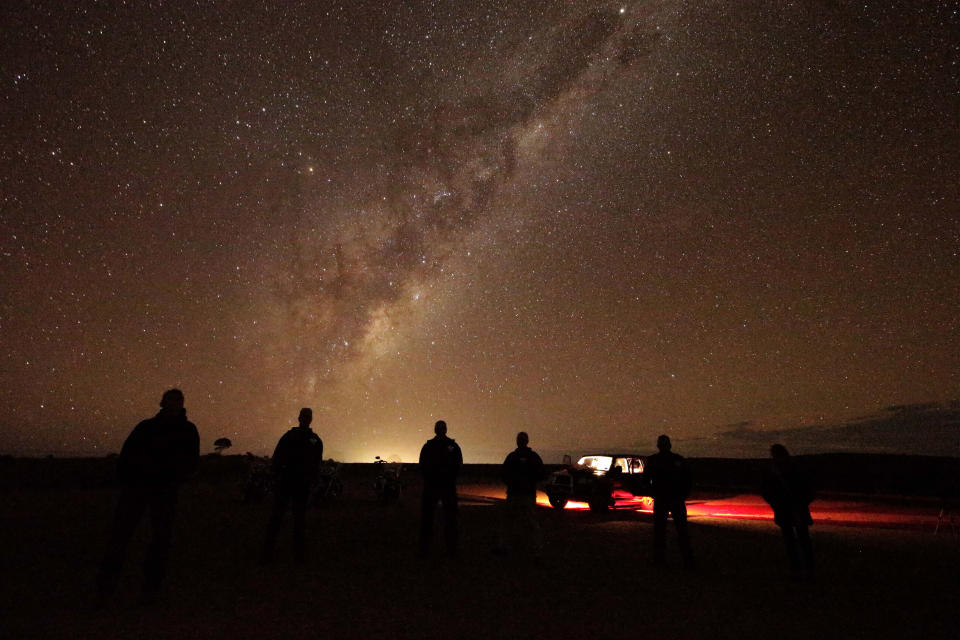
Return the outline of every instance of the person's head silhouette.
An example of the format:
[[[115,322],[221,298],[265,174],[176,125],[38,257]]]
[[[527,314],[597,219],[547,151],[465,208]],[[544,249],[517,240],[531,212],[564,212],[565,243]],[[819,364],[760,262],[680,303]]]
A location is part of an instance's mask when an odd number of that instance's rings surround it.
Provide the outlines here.
[[[526,447],[529,442],[529,435],[525,432],[522,431],[517,434],[516,438],[517,446],[521,448]]]
[[[302,408],[299,413],[298,420],[300,426],[306,428],[311,424],[313,415],[312,413],[312,409],[308,408]]]
[[[438,420],[435,424],[434,430],[436,435],[442,437],[446,435],[447,431],[447,427],[446,422],[442,420]]]
[[[770,453],[773,460],[777,462],[784,462],[788,460],[790,456],[788,451],[784,445],[778,443],[771,446],[770,449]]]
[[[657,440],[657,447],[659,451],[663,452],[667,452],[671,451],[672,446],[670,438],[666,435],[660,435]]]
[[[184,405],[184,395],[181,390],[174,388],[164,392],[161,399],[160,406],[163,413],[172,414],[178,414],[183,411]]]

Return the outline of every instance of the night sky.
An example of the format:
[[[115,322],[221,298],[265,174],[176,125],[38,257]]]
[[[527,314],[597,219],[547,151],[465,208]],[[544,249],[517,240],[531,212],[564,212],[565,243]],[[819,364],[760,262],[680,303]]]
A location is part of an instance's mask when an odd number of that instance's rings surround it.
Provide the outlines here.
[[[521,428],[549,463],[564,454],[615,448],[651,452],[658,434],[671,433],[679,454],[761,456],[778,439],[796,452],[887,451],[959,455],[960,402],[960,15],[954,2],[540,2],[248,2],[6,2],[0,7],[0,454],[104,455],[116,451],[137,421],[153,414],[164,389],[180,387],[207,452],[224,435],[238,452],[268,453],[304,406],[312,406],[327,458],[369,462],[377,455],[413,460],[438,418],[446,419],[468,462],[501,461]]]

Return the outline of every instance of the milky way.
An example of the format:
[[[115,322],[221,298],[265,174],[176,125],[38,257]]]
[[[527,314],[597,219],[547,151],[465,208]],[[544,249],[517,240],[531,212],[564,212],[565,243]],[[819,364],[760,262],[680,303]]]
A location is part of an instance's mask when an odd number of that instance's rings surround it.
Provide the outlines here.
[[[389,454],[412,460],[436,419],[445,418],[469,461],[499,461],[523,428],[546,457],[601,448],[649,450],[661,431],[696,455],[762,455],[771,437],[807,451],[892,450],[956,455],[960,214],[958,210],[958,12],[949,2],[914,6],[821,1],[788,5],[764,2],[286,3],[273,8],[209,2],[113,6],[6,3],[3,12],[1,144],[2,238],[0,452],[99,456],[117,449],[134,422],[152,412],[163,388],[180,386],[205,442],[227,435],[239,451],[267,452],[303,406],[313,406],[328,455],[353,461]]]

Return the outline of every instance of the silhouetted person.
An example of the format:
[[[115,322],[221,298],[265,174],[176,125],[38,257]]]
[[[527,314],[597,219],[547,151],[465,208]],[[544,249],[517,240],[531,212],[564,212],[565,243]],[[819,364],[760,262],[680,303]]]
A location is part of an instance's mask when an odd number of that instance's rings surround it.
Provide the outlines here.
[[[535,514],[537,485],[545,476],[543,462],[539,455],[528,447],[529,439],[527,432],[519,432],[516,437],[517,448],[507,456],[502,466],[502,474],[506,487],[506,499],[501,508],[501,521],[500,534],[496,551],[501,554],[507,551],[508,545],[521,543],[533,553],[535,559],[539,559],[542,551],[542,536]]]
[[[665,563],[666,529],[668,517],[672,516],[677,531],[679,547],[685,567],[691,568],[695,565],[689,539],[685,501],[689,494],[691,484],[690,475],[683,457],[671,451],[672,445],[669,437],[663,434],[657,438],[658,453],[651,456],[646,460],[644,474],[651,487],[654,500],[654,563],[659,566]]]
[[[420,452],[419,465],[423,479],[423,486],[420,535],[420,555],[428,555],[433,535],[434,513],[437,502],[441,502],[444,519],[444,530],[447,553],[451,555],[457,555],[458,535],[456,478],[462,463],[462,453],[456,442],[446,436],[447,426],[444,420],[436,421],[434,430],[436,435],[425,443]]]
[[[298,417],[298,426],[289,429],[279,440],[272,457],[271,468],[274,479],[274,503],[267,529],[262,557],[263,562],[272,560],[277,536],[286,511],[292,504],[294,550],[296,558],[302,561],[306,559],[305,527],[306,512],[311,488],[317,481],[323,453],[323,441],[310,427],[313,415],[311,408],[302,408]]]
[[[145,511],[149,511],[151,535],[145,558],[142,597],[146,603],[154,599],[164,576],[171,543],[178,487],[196,468],[199,457],[199,437],[195,425],[186,418],[183,393],[177,389],[170,389],[163,394],[160,404],[162,410],[154,417],[140,422],[126,439],[117,462],[121,489],[108,547],[98,575],[98,594],[101,599],[113,592],[125,558],[126,547]]]
[[[770,447],[772,462],[764,472],[761,493],[765,501],[769,503],[774,513],[774,520],[781,530],[793,575],[798,578],[812,573],[814,565],[809,528],[813,523],[809,507],[815,496],[813,485],[808,475],[798,468],[783,445],[775,444]]]

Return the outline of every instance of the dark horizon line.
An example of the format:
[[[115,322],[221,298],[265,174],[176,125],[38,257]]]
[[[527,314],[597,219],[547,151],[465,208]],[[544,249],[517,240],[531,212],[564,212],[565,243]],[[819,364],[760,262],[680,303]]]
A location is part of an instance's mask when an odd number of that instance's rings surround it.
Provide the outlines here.
[[[915,458],[953,460],[960,462],[960,455],[877,452],[870,452],[844,451],[839,450],[814,453],[795,453],[791,457],[798,458],[833,457],[847,456],[866,457]],[[0,452],[0,460],[101,460],[119,456],[119,451],[101,455],[69,455],[59,454],[21,455],[4,453]],[[723,456],[700,455],[696,456],[683,456],[688,460],[767,460],[767,456]],[[244,457],[253,452],[235,453],[226,453],[208,452],[200,457]],[[491,462],[463,462],[464,466],[500,466],[503,461]],[[328,461],[335,461],[342,464],[356,464],[373,465],[377,463],[370,461],[358,461],[338,460],[334,458],[327,458]],[[396,464],[412,465],[419,464],[414,461],[400,461]],[[564,463],[555,463],[545,462],[546,466],[560,466]],[[269,457],[265,455],[251,454],[257,457]],[[653,455],[650,453],[640,455]]]

